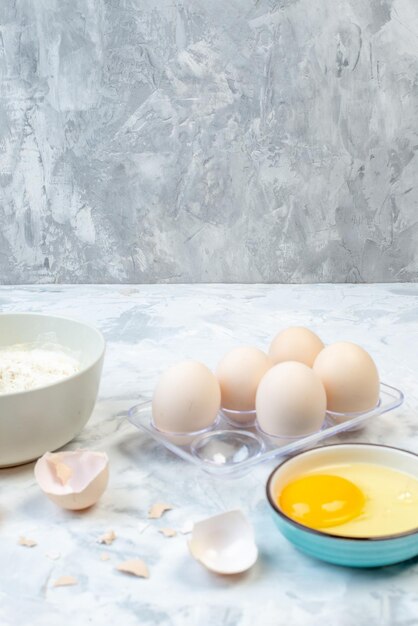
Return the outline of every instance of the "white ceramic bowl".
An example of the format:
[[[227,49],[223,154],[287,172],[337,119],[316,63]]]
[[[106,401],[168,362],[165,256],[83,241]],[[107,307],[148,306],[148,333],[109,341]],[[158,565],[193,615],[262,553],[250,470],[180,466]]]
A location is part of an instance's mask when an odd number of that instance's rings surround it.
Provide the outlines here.
[[[0,394],[0,467],[22,464],[37,458],[47,451],[56,450],[74,438],[82,429],[91,415],[96,401],[105,351],[105,342],[101,333],[93,327],[72,319],[32,313],[18,313],[14,314],[0,314],[0,347],[6,347],[14,344],[35,342],[46,333],[51,333],[57,343],[77,354],[81,364],[80,372],[57,382],[28,391]]]

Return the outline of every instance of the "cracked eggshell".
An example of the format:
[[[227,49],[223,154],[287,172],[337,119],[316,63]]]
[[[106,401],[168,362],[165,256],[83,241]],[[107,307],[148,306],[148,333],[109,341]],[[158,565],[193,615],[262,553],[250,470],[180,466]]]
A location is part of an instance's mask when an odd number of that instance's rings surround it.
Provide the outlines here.
[[[193,557],[208,569],[219,574],[237,574],[246,571],[257,561],[258,551],[254,538],[252,526],[241,511],[236,510],[214,516],[194,524],[191,538],[188,543],[190,551]]]
[[[188,360],[176,364],[164,372],[157,383],[153,397],[152,405],[153,423],[156,428],[164,433],[178,434],[189,433],[203,430],[213,425],[216,419],[220,406],[221,393],[218,381],[213,373],[203,364],[196,361]]]
[[[53,453],[47,452],[37,461],[34,470],[35,477],[41,489],[54,503],[63,508],[71,510],[79,510],[87,508],[95,504],[103,494],[107,486],[109,477],[108,458],[105,453],[86,450],[77,450]]]
[[[235,411],[251,411],[255,409],[255,398],[258,385],[261,379],[268,370],[273,364],[267,355],[261,350],[255,347],[247,346],[242,346],[231,350],[222,358],[217,367],[216,373],[221,389],[221,403],[223,408]]]
[[[269,356],[274,364],[290,361],[295,361],[303,363],[309,367],[312,367],[315,360],[319,353],[324,349],[324,345],[320,338],[313,332],[307,328],[303,327],[290,327],[276,334],[271,344],[269,350]]]

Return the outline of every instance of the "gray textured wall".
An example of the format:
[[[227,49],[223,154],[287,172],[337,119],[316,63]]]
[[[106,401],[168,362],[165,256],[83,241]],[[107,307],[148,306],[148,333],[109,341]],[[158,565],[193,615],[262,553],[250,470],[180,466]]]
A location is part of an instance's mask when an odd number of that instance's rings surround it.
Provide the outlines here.
[[[417,183],[418,115],[418,1],[408,0],[0,0],[0,282],[32,282],[269,281],[276,282],[418,280],[418,188]]]

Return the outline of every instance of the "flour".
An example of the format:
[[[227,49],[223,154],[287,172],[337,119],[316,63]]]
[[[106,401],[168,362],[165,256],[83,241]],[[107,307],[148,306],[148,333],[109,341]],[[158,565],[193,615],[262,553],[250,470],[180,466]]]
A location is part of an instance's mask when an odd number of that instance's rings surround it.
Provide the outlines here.
[[[44,349],[22,344],[5,347],[0,347],[0,394],[24,391],[47,385],[72,375],[80,370],[79,361],[59,347]]]

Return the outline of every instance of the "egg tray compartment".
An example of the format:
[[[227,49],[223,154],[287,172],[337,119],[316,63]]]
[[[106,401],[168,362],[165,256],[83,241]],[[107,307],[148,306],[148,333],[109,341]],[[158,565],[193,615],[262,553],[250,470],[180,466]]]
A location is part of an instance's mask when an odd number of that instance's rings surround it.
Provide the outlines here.
[[[255,465],[278,457],[290,455],[302,449],[311,447],[323,440],[343,432],[359,429],[367,420],[393,410],[402,405],[404,395],[401,391],[392,386],[381,383],[379,404],[373,409],[362,413],[350,414],[349,419],[339,424],[332,417],[332,413],[328,413],[321,429],[314,433],[297,438],[277,437],[272,438],[259,430],[257,426],[241,427],[232,424],[221,410],[214,425],[208,429],[193,434],[192,438],[181,446],[176,440],[176,436],[170,438],[152,425],[152,402],[148,401],[134,406],[124,414],[127,420],[135,426],[148,434],[178,456],[211,474],[221,476],[230,476],[244,473]]]

